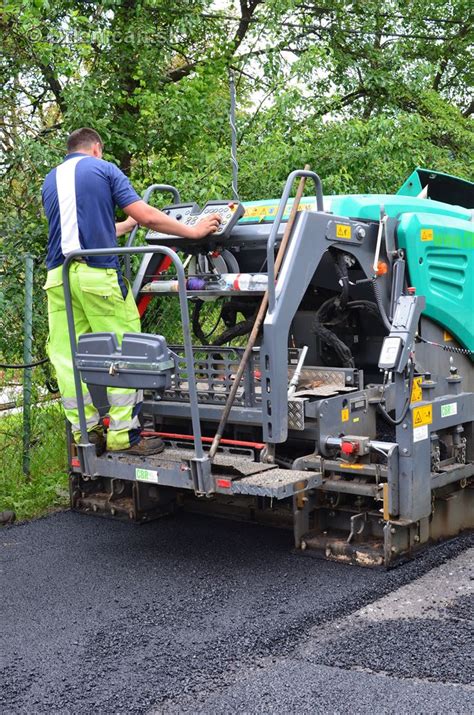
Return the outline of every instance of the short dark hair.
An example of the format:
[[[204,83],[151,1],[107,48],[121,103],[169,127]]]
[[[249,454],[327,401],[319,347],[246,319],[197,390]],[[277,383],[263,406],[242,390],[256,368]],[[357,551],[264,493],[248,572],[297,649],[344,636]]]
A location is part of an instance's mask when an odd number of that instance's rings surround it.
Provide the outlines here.
[[[103,142],[101,136],[93,129],[84,127],[75,130],[70,134],[67,140],[67,149],[68,153],[73,153],[79,149],[88,147],[95,143],[99,143],[103,149]]]

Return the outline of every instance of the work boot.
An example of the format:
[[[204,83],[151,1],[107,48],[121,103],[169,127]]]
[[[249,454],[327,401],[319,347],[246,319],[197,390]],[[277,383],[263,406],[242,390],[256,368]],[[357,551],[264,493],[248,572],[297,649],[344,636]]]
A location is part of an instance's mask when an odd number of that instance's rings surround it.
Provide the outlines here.
[[[7,510],[0,512],[0,525],[6,525],[11,524],[15,521],[16,517],[16,515],[14,511],[10,510]]]
[[[92,430],[88,432],[88,436],[90,443],[94,444],[96,449],[96,456],[101,456],[105,452],[106,448],[106,442],[104,433],[103,429],[100,427]]]
[[[158,437],[141,437],[139,442],[125,449],[119,451],[122,453],[139,456],[149,456],[161,453],[165,448],[163,440]]]

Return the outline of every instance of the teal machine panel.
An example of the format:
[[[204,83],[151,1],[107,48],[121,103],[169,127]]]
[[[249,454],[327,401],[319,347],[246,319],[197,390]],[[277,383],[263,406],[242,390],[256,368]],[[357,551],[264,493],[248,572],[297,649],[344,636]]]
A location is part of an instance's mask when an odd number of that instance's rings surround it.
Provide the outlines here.
[[[406,252],[410,283],[416,287],[417,293],[426,297],[426,306],[424,313],[443,327],[467,349],[474,351],[474,184],[442,173],[423,169],[416,169],[396,194],[370,194],[329,196],[324,198],[324,209],[337,215],[376,221],[380,219],[381,207],[388,216],[398,219],[397,235],[399,248],[403,248]],[[244,203],[246,211],[240,223],[272,222],[278,207],[278,200],[262,200]],[[304,210],[316,210],[314,199],[306,197],[301,200],[300,208]],[[285,211],[289,214],[292,204],[290,200]]]
[[[474,350],[474,222],[451,217],[447,218],[436,213],[406,213],[401,216],[397,232],[399,247],[406,250],[410,280],[416,287],[418,293],[426,297],[426,307],[423,313],[443,326],[469,350]]]

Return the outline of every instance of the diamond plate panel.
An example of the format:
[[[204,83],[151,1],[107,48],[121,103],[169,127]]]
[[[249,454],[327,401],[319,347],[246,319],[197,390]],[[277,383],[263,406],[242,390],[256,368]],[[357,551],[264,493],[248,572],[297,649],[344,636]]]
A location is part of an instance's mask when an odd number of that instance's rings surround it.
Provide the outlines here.
[[[298,383],[298,389],[309,389],[331,385],[336,389],[345,386],[345,374],[340,371],[334,371],[329,369],[313,368],[310,367],[302,369]],[[289,376],[291,377],[294,372],[294,368],[289,368]]]
[[[304,404],[307,400],[300,398],[293,398],[288,401],[288,425],[289,429],[297,430],[300,431],[304,430],[305,425],[304,414]]]

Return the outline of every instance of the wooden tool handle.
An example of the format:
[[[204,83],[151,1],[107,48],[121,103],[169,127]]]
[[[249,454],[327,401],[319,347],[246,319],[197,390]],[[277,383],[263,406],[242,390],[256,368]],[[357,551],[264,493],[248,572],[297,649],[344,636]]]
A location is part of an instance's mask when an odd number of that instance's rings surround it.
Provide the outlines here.
[[[252,351],[255,345],[259,332],[267,311],[268,305],[268,288],[262,299],[247,345],[236,373],[235,378],[230,391],[215,435],[209,453],[211,461],[216,453],[221,439],[245,369]],[[300,201],[302,197],[306,181],[306,177],[301,177],[293,204],[278,251],[275,261],[275,279],[276,279],[283,260],[293,227],[294,222],[297,214]],[[310,165],[305,165],[305,172],[310,169]]]

